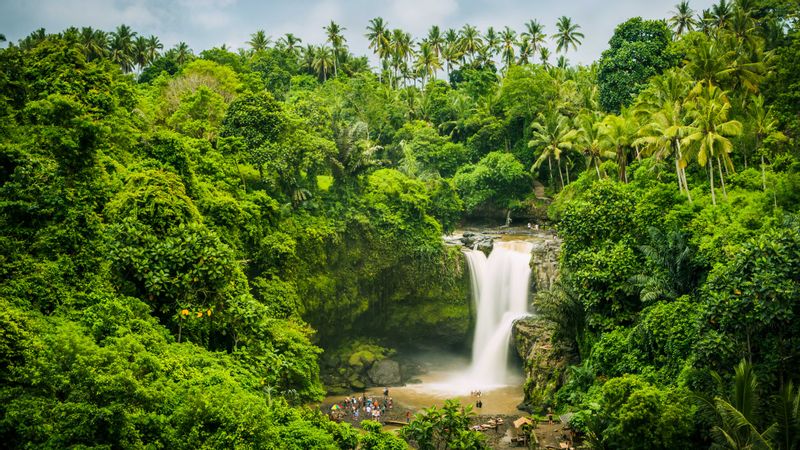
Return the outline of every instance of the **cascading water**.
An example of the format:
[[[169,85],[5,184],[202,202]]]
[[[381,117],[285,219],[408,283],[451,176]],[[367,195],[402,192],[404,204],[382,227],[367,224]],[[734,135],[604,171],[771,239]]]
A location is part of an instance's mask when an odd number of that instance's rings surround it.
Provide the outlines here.
[[[493,249],[488,258],[480,250],[465,251],[470,269],[473,297],[477,310],[477,320],[473,346],[472,364],[468,375],[470,384],[482,388],[503,385],[508,382],[508,354],[513,322],[528,314],[529,279],[531,274],[530,261],[533,243],[519,241],[495,242]]]

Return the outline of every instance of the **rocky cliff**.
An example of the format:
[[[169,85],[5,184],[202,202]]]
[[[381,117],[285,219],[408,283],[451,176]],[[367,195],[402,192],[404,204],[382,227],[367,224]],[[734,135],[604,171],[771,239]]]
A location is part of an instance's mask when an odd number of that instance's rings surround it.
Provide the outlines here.
[[[516,322],[514,326],[513,335],[516,350],[523,361],[526,380],[524,387],[524,400],[520,408],[532,412],[540,412],[548,405],[552,404],[553,398],[557,390],[563,384],[568,361],[562,348],[552,342],[553,326],[539,317],[533,316]]]

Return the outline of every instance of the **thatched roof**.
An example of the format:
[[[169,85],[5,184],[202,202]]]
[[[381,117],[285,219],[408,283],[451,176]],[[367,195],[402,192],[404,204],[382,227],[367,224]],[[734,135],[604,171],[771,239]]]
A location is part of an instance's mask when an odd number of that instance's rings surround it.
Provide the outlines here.
[[[524,425],[527,424],[532,425],[533,423],[529,418],[525,417],[521,417],[519,418],[513,422],[515,428],[519,428]]]

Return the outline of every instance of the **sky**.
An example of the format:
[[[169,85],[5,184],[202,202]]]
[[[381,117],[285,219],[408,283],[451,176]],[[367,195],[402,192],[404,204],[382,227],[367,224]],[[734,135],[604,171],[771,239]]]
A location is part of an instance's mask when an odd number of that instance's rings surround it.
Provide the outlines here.
[[[466,23],[474,25],[483,31],[490,25],[499,30],[507,25],[519,32],[524,31],[524,23],[533,18],[543,23],[548,34],[554,34],[557,19],[563,15],[571,17],[586,37],[577,51],[570,50],[567,56],[571,63],[589,64],[599,58],[618,24],[632,17],[640,16],[646,19],[669,18],[678,0],[441,0],[105,0],[0,0],[0,32],[10,41],[15,42],[41,26],[49,32],[58,32],[70,26],[86,26],[111,31],[119,24],[127,24],[140,34],[158,36],[167,49],[183,40],[196,52],[224,44],[233,49],[246,46],[250,34],[262,28],[275,40],[289,31],[301,38],[304,44],[323,44],[325,39],[323,27],[332,20],[345,28],[344,34],[351,52],[357,55],[368,55],[375,61],[364,34],[369,19],[380,16],[386,20],[390,28],[400,28],[422,38],[431,25],[458,29]],[[714,0],[690,0],[691,7],[696,11],[710,7]],[[556,47],[551,40],[548,45],[553,51]]]

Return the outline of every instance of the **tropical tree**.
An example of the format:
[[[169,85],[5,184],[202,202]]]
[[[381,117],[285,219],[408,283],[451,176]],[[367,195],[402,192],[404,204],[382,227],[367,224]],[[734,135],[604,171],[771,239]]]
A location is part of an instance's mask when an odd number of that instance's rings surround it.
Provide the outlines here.
[[[438,57],[429,42],[424,41],[420,44],[415,65],[415,69],[422,75],[422,81],[425,85],[426,80],[431,78],[435,79],[436,71],[442,68]]]
[[[500,34],[501,50],[501,55],[505,65],[506,73],[510,66],[515,62],[515,48],[517,44],[516,37],[516,32],[507,26],[506,26]]]
[[[573,23],[571,18],[563,16],[558,19],[557,26],[557,33],[551,36],[557,43],[556,51],[559,52],[563,51],[566,53],[571,45],[575,51],[577,50],[577,46],[581,44],[584,37],[583,33],[579,32],[580,26]]]
[[[173,47],[174,54],[175,56],[175,60],[178,65],[182,65],[189,61],[193,56],[192,50],[189,48],[187,43],[181,41]]]
[[[691,85],[691,81],[684,70],[672,69],[657,77],[653,78],[648,86],[640,93],[639,102],[636,106],[635,114],[641,116],[645,124],[639,132],[640,137],[635,141],[635,145],[641,145],[658,159],[665,159],[671,155],[674,157],[676,174],[680,192],[686,194],[690,202],[692,202],[685,171],[688,162],[681,146],[681,141],[687,133],[685,100]]]
[[[134,61],[134,40],[136,33],[128,26],[123,24],[117,27],[115,31],[110,34],[109,48],[110,52],[109,56],[112,61],[120,66],[123,72],[127,73],[133,71]]]
[[[318,46],[313,52],[312,66],[318,77],[321,77],[323,81],[327,81],[327,76],[330,70],[335,67],[335,58],[330,48],[326,46]]]
[[[719,29],[726,28],[733,16],[733,10],[732,3],[730,3],[726,0],[720,0],[719,3],[712,5],[710,11],[710,17],[714,26]]]
[[[369,41],[369,47],[377,55],[382,67],[387,59],[390,57],[392,52],[391,41],[391,33],[386,22],[381,17],[377,17],[370,20],[365,36]],[[382,71],[380,71],[378,76],[382,76]]]
[[[600,124],[601,137],[600,141],[604,148],[611,151],[615,154],[618,167],[619,182],[627,182],[627,174],[626,170],[627,164],[627,151],[633,140],[635,132],[632,128],[632,122],[624,115],[609,114],[605,116]]]
[[[347,29],[341,26],[332,21],[330,21],[329,25],[323,28],[326,34],[326,42],[331,44],[333,50],[334,72],[334,76],[338,76],[338,70],[337,68],[339,55],[346,41],[345,37],[343,35],[343,31]]]
[[[527,37],[529,40],[530,49],[531,53],[535,54],[539,48],[541,48],[547,37],[546,33],[544,31],[544,25],[535,20],[528,21],[525,25],[526,31],[522,33],[523,38]]]
[[[401,70],[407,66],[409,58],[413,51],[413,41],[411,35],[399,29],[394,29],[392,33],[392,63],[394,70],[395,79],[398,81]]]
[[[107,33],[101,30],[94,30],[90,27],[82,27],[80,34],[79,41],[83,47],[84,53],[88,61],[107,56],[108,52],[108,47],[110,39]]]
[[[712,448],[738,450],[755,450],[759,449],[768,450],[772,449],[772,442],[778,430],[778,426],[773,424],[763,431],[758,431],[756,425],[759,402],[757,394],[757,378],[750,363],[743,359],[735,368],[733,383],[733,391],[731,396],[715,396],[712,400],[701,396],[702,405],[707,407],[715,413],[715,424],[711,431],[714,442]],[[719,375],[713,373],[720,391],[725,392],[724,383]]]
[[[606,175],[601,175],[600,164],[603,159],[609,159],[615,157],[614,153],[607,151],[601,144],[600,122],[596,114],[591,112],[585,112],[576,117],[575,122],[577,133],[575,145],[587,158],[587,170],[591,170],[593,166],[599,179]]]
[[[147,40],[147,56],[150,63],[156,60],[159,55],[160,50],[163,50],[164,47],[157,36],[151,35]]]
[[[676,10],[672,12],[673,16],[669,20],[670,25],[674,28],[675,34],[679,36],[686,32],[692,32],[697,25],[697,21],[694,17],[694,11],[689,5],[688,0],[684,0],[675,6]]]
[[[250,35],[250,40],[246,42],[250,47],[250,48],[253,53],[257,53],[266,50],[271,42],[272,38],[268,36],[264,30],[257,30],[256,32]]]
[[[747,113],[747,124],[754,138],[754,142],[753,151],[759,151],[761,144],[765,138],[770,137],[780,141],[787,138],[778,130],[778,123],[772,114],[771,109],[766,107],[764,98],[760,95],[753,97],[748,104]],[[762,188],[766,190],[765,156],[764,151],[760,152],[762,176]],[[747,163],[746,152],[745,154],[745,166]]]
[[[471,62],[475,60],[475,55],[483,45],[483,41],[476,27],[469,24],[465,24],[460,31],[459,45],[461,51],[465,56],[469,54]]]
[[[437,57],[441,58],[443,49],[445,42],[443,37],[439,26],[433,25],[429,30],[426,39],[429,44]]]
[[[549,49],[545,47],[540,47],[539,52],[540,63],[545,67],[545,68],[550,66],[549,59],[551,53]]]
[[[492,58],[497,53],[501,43],[501,39],[500,36],[494,28],[495,27],[489,26],[483,38],[484,42],[483,48],[488,56],[488,58]]]
[[[722,169],[733,171],[733,165],[729,154],[733,151],[733,145],[729,138],[740,135],[742,131],[742,123],[736,120],[729,120],[731,106],[726,94],[720,89],[709,82],[698,82],[691,92],[692,100],[688,104],[688,116],[692,122],[687,128],[686,135],[681,141],[682,145],[689,146],[693,154],[702,168],[709,164],[709,178],[713,204],[716,205],[716,199],[714,183],[714,160],[716,160],[723,193],[727,197]]]
[[[287,33],[279,39],[279,44],[287,51],[296,55],[300,48],[298,45],[302,43],[302,39],[298,37],[291,33]]]
[[[531,124],[533,131],[531,139],[528,143],[528,147],[542,151],[531,168],[532,172],[536,170],[547,160],[551,186],[553,185],[552,160],[556,159],[561,190],[565,185],[561,169],[561,157],[563,152],[572,149],[578,134],[576,130],[572,129],[571,124],[568,118],[554,110],[545,115],[540,112],[537,120]]]
[[[135,64],[139,66],[139,73],[143,70],[144,66],[149,64],[151,61],[149,57],[148,46],[148,40],[143,36],[137,36],[133,43],[133,60]]]

